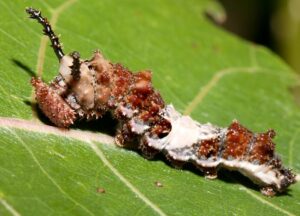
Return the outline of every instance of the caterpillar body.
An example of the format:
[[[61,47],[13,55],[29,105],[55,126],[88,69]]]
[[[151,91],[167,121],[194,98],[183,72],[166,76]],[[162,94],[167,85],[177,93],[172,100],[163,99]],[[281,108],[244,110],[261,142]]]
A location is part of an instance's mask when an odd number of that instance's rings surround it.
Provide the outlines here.
[[[258,185],[264,195],[272,196],[279,192],[283,192],[292,184],[296,182],[296,176],[288,169],[283,166],[281,161],[275,152],[275,146],[271,139],[276,135],[272,129],[264,133],[253,133],[235,120],[228,128],[222,128],[209,124],[202,124],[186,116],[181,115],[172,105],[166,105],[158,91],[153,88],[151,80],[151,71],[144,71],[133,73],[119,64],[114,64],[104,58],[100,52],[96,51],[90,60],[81,60],[78,51],[65,56],[58,38],[54,33],[46,18],[42,16],[40,11],[27,7],[26,12],[33,18],[43,25],[45,35],[49,36],[52,46],[60,64],[59,73],[48,86],[39,78],[32,78],[31,82],[35,90],[36,101],[42,111],[56,126],[66,128],[72,125],[76,120],[87,119],[87,120],[100,118],[105,112],[110,112],[114,118],[118,120],[118,127],[115,139],[116,144],[123,147],[133,145],[141,151],[146,158],[152,158],[161,151],[174,166],[180,166],[186,163],[191,163],[201,170],[207,178],[216,178],[218,169],[223,168],[231,170],[237,170]]]

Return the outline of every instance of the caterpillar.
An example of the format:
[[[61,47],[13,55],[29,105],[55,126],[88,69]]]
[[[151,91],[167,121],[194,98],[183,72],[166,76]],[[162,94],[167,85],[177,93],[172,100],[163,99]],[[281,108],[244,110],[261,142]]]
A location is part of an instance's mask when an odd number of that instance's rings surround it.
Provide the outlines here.
[[[275,145],[272,140],[276,134],[272,129],[264,133],[254,133],[234,120],[228,128],[222,128],[209,123],[201,124],[190,117],[182,115],[171,105],[166,105],[159,92],[152,87],[152,72],[146,70],[134,73],[121,65],[112,63],[103,56],[99,50],[95,51],[90,60],[82,60],[78,51],[65,55],[60,44],[59,39],[53,31],[47,19],[43,17],[40,11],[32,8],[25,8],[31,19],[36,19],[43,27],[43,33],[49,37],[54,51],[59,61],[59,73],[48,85],[39,78],[32,77],[31,83],[35,90],[35,98],[40,109],[49,120],[58,127],[67,128],[79,120],[91,120],[101,118],[107,111],[118,121],[118,125],[115,140],[116,145],[123,147],[135,146],[146,158],[151,159],[162,152],[174,167],[180,167],[186,163],[190,163],[203,172],[206,178],[213,179],[217,177],[217,173],[220,168],[231,170],[236,170],[254,182],[265,196],[273,196],[277,193],[285,192],[290,185],[296,182],[296,176],[291,170],[284,167],[280,158],[275,152]]]

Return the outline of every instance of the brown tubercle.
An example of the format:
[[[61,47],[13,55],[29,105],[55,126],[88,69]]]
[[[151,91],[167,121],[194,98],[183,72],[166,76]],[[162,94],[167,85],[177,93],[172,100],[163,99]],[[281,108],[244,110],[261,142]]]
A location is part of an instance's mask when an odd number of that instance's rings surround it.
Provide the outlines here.
[[[200,146],[198,152],[198,153],[200,157],[209,158],[214,158],[216,159],[218,155],[219,151],[220,138],[218,137],[219,138],[205,140],[201,141]]]
[[[233,121],[231,125],[229,126],[226,137],[224,146],[224,150],[222,156],[225,159],[240,159],[242,158],[244,154],[246,154],[248,146],[250,143],[252,139],[253,135],[253,133],[246,128],[244,127],[236,121]]]
[[[31,80],[31,83],[35,90],[36,99],[39,106],[42,111],[50,120],[53,123],[59,127],[64,127],[66,128],[73,124],[77,117],[75,111],[66,103],[64,99],[53,90],[39,78],[34,78],[34,76]]]
[[[274,153],[275,145],[272,140],[272,137],[274,137],[274,133],[271,133],[268,131],[269,132],[257,134],[256,137],[255,142],[253,143],[251,151],[249,153],[249,161],[256,161],[262,164],[266,162],[271,161],[274,156]]]

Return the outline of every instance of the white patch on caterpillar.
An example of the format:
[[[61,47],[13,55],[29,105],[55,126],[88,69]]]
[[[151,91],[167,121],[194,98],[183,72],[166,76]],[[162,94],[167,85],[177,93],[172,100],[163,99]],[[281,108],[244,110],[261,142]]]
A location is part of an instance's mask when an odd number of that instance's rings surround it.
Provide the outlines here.
[[[195,155],[193,145],[197,143],[202,140],[205,140],[217,138],[220,134],[220,131],[226,131],[226,129],[221,129],[212,125],[209,123],[205,124],[201,124],[195,121],[188,116],[183,116],[178,112],[174,109],[173,105],[169,105],[161,111],[161,115],[171,123],[172,128],[169,134],[162,139],[146,137],[148,142],[148,145],[154,148],[168,153],[172,158],[176,160],[180,160],[184,161],[191,160],[195,161],[197,159]]]
[[[139,121],[141,120],[135,119],[131,119],[133,120],[130,120],[131,131],[136,133],[137,134],[143,134],[146,130],[150,128],[149,125],[145,124],[146,123]]]
[[[228,160],[221,158],[212,157],[207,159],[200,158],[194,145],[198,143],[198,147],[201,141],[212,139],[225,136],[227,132],[227,128],[221,128],[214,126],[209,123],[205,124],[201,124],[193,120],[188,116],[183,116],[174,109],[173,105],[169,105],[162,111],[161,115],[166,119],[170,121],[172,126],[171,132],[165,137],[160,139],[147,136],[148,145],[169,155],[175,160],[191,162],[200,166],[213,168],[222,167],[232,170],[238,171],[250,179],[257,184],[262,186],[267,185],[275,185],[278,189],[282,188],[280,184],[284,176],[270,166],[261,164],[255,164],[248,161],[244,161],[236,159],[234,160]]]
[[[80,67],[80,78],[72,87],[72,89],[74,93],[79,104],[81,104],[84,109],[89,110],[94,108],[95,92],[94,91],[95,82],[94,75],[95,71],[88,68],[87,64],[83,63],[82,63]]]
[[[67,84],[68,83],[69,83],[72,78],[71,72],[71,68],[70,68],[73,64],[73,58],[70,56],[66,55],[62,57],[60,61],[60,65],[59,72]]]
[[[120,109],[122,113],[122,115],[128,118],[132,118],[134,114],[135,113],[138,111],[134,110],[133,110],[124,106],[120,106]]]
[[[90,70],[85,62],[81,63],[80,68],[80,79],[72,84],[73,78],[73,77],[71,73],[71,67],[73,64],[73,59],[70,55],[65,55],[60,61],[60,66],[59,71],[64,80],[66,84],[68,84],[72,83],[71,88],[72,86],[72,91],[77,101],[85,110],[89,110],[93,108],[94,108],[94,102],[95,94],[94,90],[95,82],[94,76],[95,72],[94,70]]]
[[[262,164],[254,164],[250,162],[246,161],[236,160],[227,160],[221,159],[221,165],[226,168],[230,170],[234,170],[238,171],[242,174],[250,179],[254,182],[259,185],[275,185],[278,189],[282,188],[280,184],[284,177],[285,176],[281,175],[277,170],[277,172],[270,166]]]
[[[267,165],[261,164],[255,164],[248,161],[236,160],[238,159],[232,160],[228,160],[220,158],[214,161],[210,159],[205,160],[201,160],[199,159],[195,161],[196,163],[197,164],[203,167],[223,167],[229,170],[234,170],[239,172],[250,179],[257,184],[262,186],[265,185],[276,185],[276,187],[280,190],[281,186],[280,184],[284,177],[281,173],[276,170],[272,169],[272,167]]]

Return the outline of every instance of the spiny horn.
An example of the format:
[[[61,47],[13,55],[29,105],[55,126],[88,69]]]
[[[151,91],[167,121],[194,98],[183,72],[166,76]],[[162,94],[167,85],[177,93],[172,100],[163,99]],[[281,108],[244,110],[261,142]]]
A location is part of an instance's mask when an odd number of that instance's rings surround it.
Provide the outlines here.
[[[43,17],[40,11],[30,7],[28,8],[26,8],[26,12],[31,16],[28,18],[36,19],[44,28],[43,30],[44,34],[48,36],[52,44],[52,46],[56,55],[59,60],[64,56],[61,43],[60,44],[59,39],[53,31],[51,26],[47,19]]]

